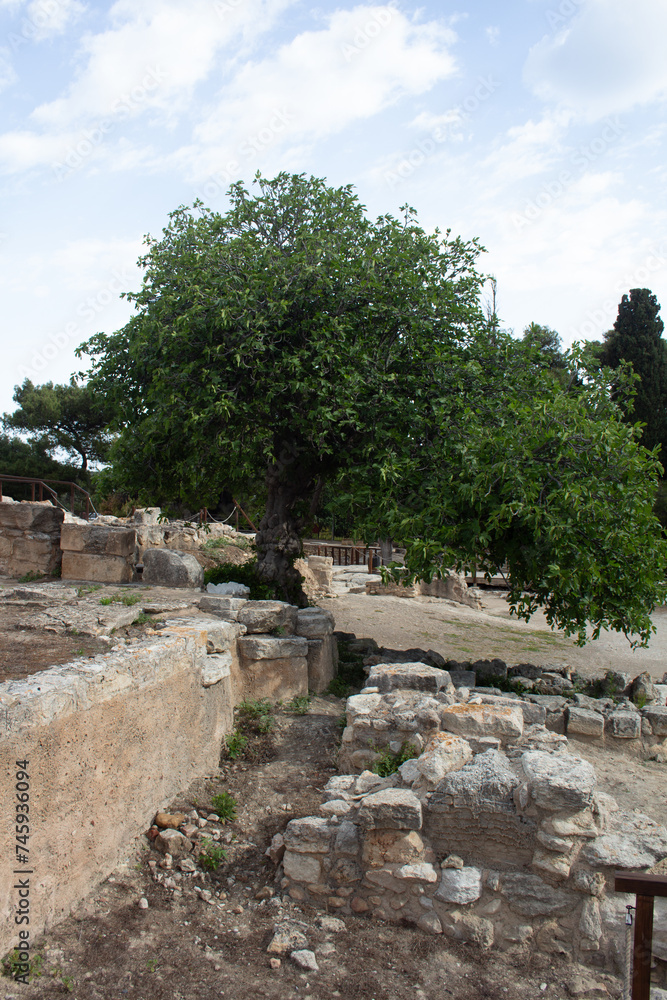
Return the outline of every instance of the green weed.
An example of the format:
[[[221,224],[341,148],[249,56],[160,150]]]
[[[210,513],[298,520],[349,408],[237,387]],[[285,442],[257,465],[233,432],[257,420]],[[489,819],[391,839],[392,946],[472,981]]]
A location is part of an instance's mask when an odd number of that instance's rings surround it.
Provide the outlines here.
[[[243,755],[249,739],[239,730],[235,730],[225,737],[225,746],[228,758],[237,759]]]
[[[227,853],[221,845],[207,838],[203,838],[201,842],[202,848],[198,859],[201,866],[207,870],[212,871],[216,871],[221,864],[227,857]]]
[[[237,803],[234,797],[228,792],[221,792],[211,798],[212,808],[214,812],[218,815],[222,823],[232,822],[236,817],[236,809]]]
[[[265,734],[271,732],[275,724],[273,716],[274,708],[268,699],[252,700],[248,699],[241,702],[237,709],[237,715],[239,728],[246,732],[260,734]]]
[[[140,596],[133,594],[115,594],[111,596],[102,598],[99,601],[100,605],[122,604],[126,606],[132,606],[140,602],[141,598]]]
[[[155,973],[158,967],[158,958],[152,958],[147,961],[146,966],[149,973]]]
[[[285,706],[286,711],[290,712],[297,715],[305,715],[308,711],[311,699],[309,695],[304,695],[300,696],[294,696]]]
[[[77,597],[83,597],[98,590],[102,589],[102,584],[92,584],[77,588]]]
[[[371,770],[380,777],[387,777],[396,772],[400,766],[408,760],[419,756],[419,752],[417,748],[405,741],[401,747],[400,751],[396,754],[392,753],[386,746],[382,751],[378,751],[380,755],[373,764]]]
[[[18,578],[18,582],[23,583],[28,583],[44,579],[44,574],[38,572],[30,571]]]
[[[134,620],[132,624],[137,625],[142,625],[151,623],[153,620],[151,616],[142,611]]]
[[[43,956],[38,953],[31,957],[28,963],[21,962],[18,949],[15,949],[2,959],[2,965],[3,975],[12,978],[25,975],[25,970],[26,964],[28,965],[27,977],[29,981],[42,975],[42,969],[44,962]]]

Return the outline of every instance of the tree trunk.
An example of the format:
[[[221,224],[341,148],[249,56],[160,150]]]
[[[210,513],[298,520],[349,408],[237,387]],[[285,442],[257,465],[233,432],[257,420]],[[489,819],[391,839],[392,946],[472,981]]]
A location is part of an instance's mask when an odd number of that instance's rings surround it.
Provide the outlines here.
[[[268,494],[265,514],[260,523],[256,538],[258,566],[257,572],[260,580],[275,584],[278,598],[301,607],[307,606],[307,598],[302,589],[302,578],[294,566],[294,560],[302,554],[302,548],[298,524],[293,512],[294,505],[303,494],[298,480],[284,483],[276,466],[271,466],[267,473]]]

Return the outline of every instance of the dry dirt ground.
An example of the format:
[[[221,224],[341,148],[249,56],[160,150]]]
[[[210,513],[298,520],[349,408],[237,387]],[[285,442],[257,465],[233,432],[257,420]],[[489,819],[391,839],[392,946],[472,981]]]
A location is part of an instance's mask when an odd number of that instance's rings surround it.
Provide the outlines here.
[[[0,978],[0,997],[37,1000],[69,996],[82,1000],[194,1000],[215,998],[287,1000],[341,998],[345,1000],[528,1000],[618,996],[619,982],[612,977],[568,965],[564,960],[528,951],[500,954],[361,917],[345,916],[345,930],[334,935],[317,928],[317,912],[282,895],[278,869],[264,854],[274,832],[282,830],[290,818],[315,812],[323,785],[334,771],[344,701],[328,697],[313,699],[306,715],[278,711],[273,733],[252,740],[248,757],[232,761],[223,753],[219,772],[197,782],[170,805],[173,810],[210,809],[212,795],[227,790],[238,802],[237,817],[225,827],[227,857],[214,874],[181,875],[176,893],[154,881],[148,861],[162,860],[143,835],[129,849],[126,861],[65,919],[37,942],[42,974],[27,986]],[[339,628],[396,648],[429,647],[463,660],[493,654],[513,660],[550,658],[562,662],[580,652],[565,640],[506,620],[501,614],[490,617],[453,609],[443,602],[352,596],[322,603],[333,611]],[[665,766],[613,751],[573,743],[573,749],[595,762],[601,784],[625,806],[639,806],[666,823]],[[266,949],[277,921],[287,918],[300,921],[319,965],[319,972],[302,972],[284,955],[279,968],[272,969]],[[195,887],[212,892],[211,902],[202,901]],[[142,897],[149,903],[145,910],[137,905]]]

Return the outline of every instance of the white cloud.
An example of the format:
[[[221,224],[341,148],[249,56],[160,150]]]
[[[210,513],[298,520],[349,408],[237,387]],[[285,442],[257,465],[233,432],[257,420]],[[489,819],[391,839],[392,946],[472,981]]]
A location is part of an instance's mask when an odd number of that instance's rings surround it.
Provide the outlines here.
[[[499,42],[500,32],[500,26],[489,26],[485,28],[485,33],[488,43],[493,46],[497,46]]]
[[[392,7],[361,6],[347,11],[340,10],[329,16],[326,29],[303,32],[264,61],[246,63],[227,86],[221,90],[216,107],[194,129],[194,144],[179,151],[178,157],[195,179],[209,176],[220,163],[231,162],[238,166],[247,158],[296,143],[310,142],[336,134],[352,123],[376,115],[407,95],[421,94],[455,73],[455,62],[449,50],[456,37],[451,29],[437,22],[419,23]]]
[[[547,101],[560,102],[587,120],[594,120],[667,96],[667,65],[664,42],[667,32],[667,6],[654,0],[637,0],[631,5],[625,0],[588,0],[577,15],[553,35],[545,37],[531,49],[524,68],[524,80],[538,96]]]
[[[26,20],[29,26],[31,40],[40,41],[55,35],[63,33],[68,26],[78,20],[86,10],[85,5],[75,0],[31,0],[26,9]]]

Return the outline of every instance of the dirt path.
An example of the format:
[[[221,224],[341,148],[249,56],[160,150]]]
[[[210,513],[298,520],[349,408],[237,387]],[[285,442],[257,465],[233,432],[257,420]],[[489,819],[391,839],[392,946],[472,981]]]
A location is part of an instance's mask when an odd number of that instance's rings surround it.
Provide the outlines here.
[[[604,632],[600,639],[580,649],[561,633],[551,631],[542,613],[536,613],[528,624],[510,616],[507,604],[500,591],[486,591],[483,596],[483,611],[479,612],[452,602],[431,598],[404,599],[390,596],[349,595],[317,602],[334,615],[337,629],[375,638],[379,645],[403,649],[413,647],[432,648],[447,658],[465,660],[496,656],[509,662],[568,663],[586,676],[601,674],[610,669],[626,671],[634,675],[646,669],[655,678],[661,680],[667,669],[667,608],[660,608],[653,614],[657,632],[647,649],[632,650],[624,635]]]

